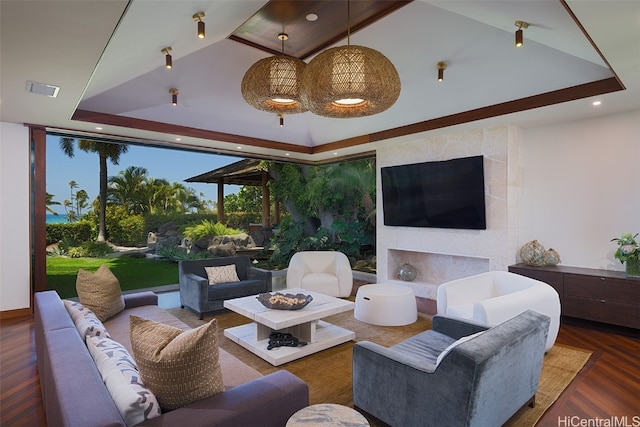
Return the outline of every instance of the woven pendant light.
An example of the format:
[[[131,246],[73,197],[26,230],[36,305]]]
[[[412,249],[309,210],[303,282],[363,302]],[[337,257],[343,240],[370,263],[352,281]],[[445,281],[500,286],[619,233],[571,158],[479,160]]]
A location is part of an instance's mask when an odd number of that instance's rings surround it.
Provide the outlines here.
[[[241,85],[241,93],[246,102],[257,109],[278,114],[290,114],[301,113],[308,110],[301,103],[300,82],[301,76],[307,64],[302,60],[282,54],[259,60],[248,69],[243,78]],[[279,37],[283,42],[288,37],[282,32]]]
[[[302,99],[304,106],[316,115],[335,118],[347,118],[368,116],[384,111],[393,105],[399,97],[401,87],[400,78],[394,65],[382,53],[370,48],[350,44],[350,26],[348,22],[347,29],[347,46],[336,47],[325,50],[314,58],[304,70],[301,83],[302,89]],[[350,13],[350,1],[347,5],[348,20]]]
[[[308,64],[304,71],[301,84],[304,105],[315,114],[327,117],[340,118],[362,117],[379,113],[391,107],[399,97],[401,85],[398,73],[391,61],[378,51],[362,46],[351,45],[327,49],[321,53]]]

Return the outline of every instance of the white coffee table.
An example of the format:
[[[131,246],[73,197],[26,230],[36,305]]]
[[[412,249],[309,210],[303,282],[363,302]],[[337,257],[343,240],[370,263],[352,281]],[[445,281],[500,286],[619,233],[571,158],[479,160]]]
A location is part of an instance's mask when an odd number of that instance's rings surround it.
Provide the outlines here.
[[[319,319],[336,314],[352,310],[354,306],[353,302],[302,289],[286,289],[280,292],[294,294],[301,293],[312,296],[313,300],[305,307],[299,310],[277,310],[265,308],[254,296],[243,297],[224,301],[224,307],[251,319],[253,323],[226,329],[223,335],[275,366],[283,364],[349,341],[355,338],[354,332],[326,322]],[[279,347],[268,351],[269,334],[274,331],[290,333],[301,341],[306,341],[308,345],[296,347]]]

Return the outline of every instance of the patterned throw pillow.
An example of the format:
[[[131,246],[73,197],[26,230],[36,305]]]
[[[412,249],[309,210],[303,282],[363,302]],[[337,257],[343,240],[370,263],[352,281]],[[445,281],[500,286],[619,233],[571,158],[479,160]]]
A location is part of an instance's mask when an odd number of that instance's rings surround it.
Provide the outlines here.
[[[204,325],[187,331],[150,320],[130,315],[130,336],[133,354],[144,382],[157,398],[163,411],[169,411],[224,391],[221,371],[218,359],[217,324],[215,319]]]
[[[235,265],[231,264],[231,265],[222,266],[218,267],[205,267],[208,278],[209,285],[212,285],[222,283],[238,282],[239,278],[236,271]]]
[[[102,337],[87,337],[87,346],[96,364],[104,383],[121,415],[129,427],[161,415],[161,410],[156,398],[150,390],[141,382],[140,375],[133,359],[126,349],[119,343],[110,339]]]
[[[68,300],[64,300],[64,304],[75,325],[83,340],[86,340],[86,336],[98,336],[110,338],[107,330],[102,323],[93,312],[78,302]]]
[[[80,303],[94,312],[101,321],[104,321],[125,309],[125,304],[122,296],[119,282],[115,275],[114,276],[106,264],[104,264],[94,273],[79,269],[77,276],[76,287]]]

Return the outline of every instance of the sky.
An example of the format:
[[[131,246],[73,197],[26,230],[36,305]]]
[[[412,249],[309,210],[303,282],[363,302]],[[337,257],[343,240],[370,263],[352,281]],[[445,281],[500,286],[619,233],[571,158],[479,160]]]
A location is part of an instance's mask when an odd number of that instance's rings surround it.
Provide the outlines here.
[[[129,145],[128,151],[120,156],[119,165],[113,165],[111,161],[107,161],[107,173],[109,177],[118,175],[122,171],[131,166],[143,167],[148,170],[148,178],[165,179],[171,183],[177,182],[194,189],[198,195],[203,192],[206,200],[217,201],[217,184],[209,183],[186,183],[185,179],[234,163],[243,159],[239,157],[227,156],[171,149]],[[70,191],[69,182],[73,180],[79,185],[74,191],[82,189],[88,193],[91,202],[99,195],[99,159],[97,153],[87,153],[78,149],[76,144],[73,158],[67,157],[60,148],[58,136],[47,135],[46,146],[47,150],[46,183],[46,191],[54,195],[53,200],[62,203],[66,199],[70,199]],[[233,185],[226,185],[224,189],[225,196],[239,191],[240,187]],[[62,206],[54,205],[53,208],[60,214],[65,214]]]

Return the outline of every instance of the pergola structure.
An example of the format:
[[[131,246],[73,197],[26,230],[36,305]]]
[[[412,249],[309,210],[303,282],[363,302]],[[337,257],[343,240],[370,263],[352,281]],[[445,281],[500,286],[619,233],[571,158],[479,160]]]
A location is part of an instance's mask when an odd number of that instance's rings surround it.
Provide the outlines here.
[[[214,183],[218,184],[218,200],[217,204],[218,214],[218,220],[223,222],[224,216],[224,184],[237,185],[262,186],[262,227],[270,227],[272,223],[270,216],[270,191],[267,184],[270,178],[268,171],[261,168],[259,160],[253,159],[244,159],[235,163],[186,179],[185,182],[193,182]],[[279,203],[276,202],[274,213],[274,222],[279,224],[280,218]]]

